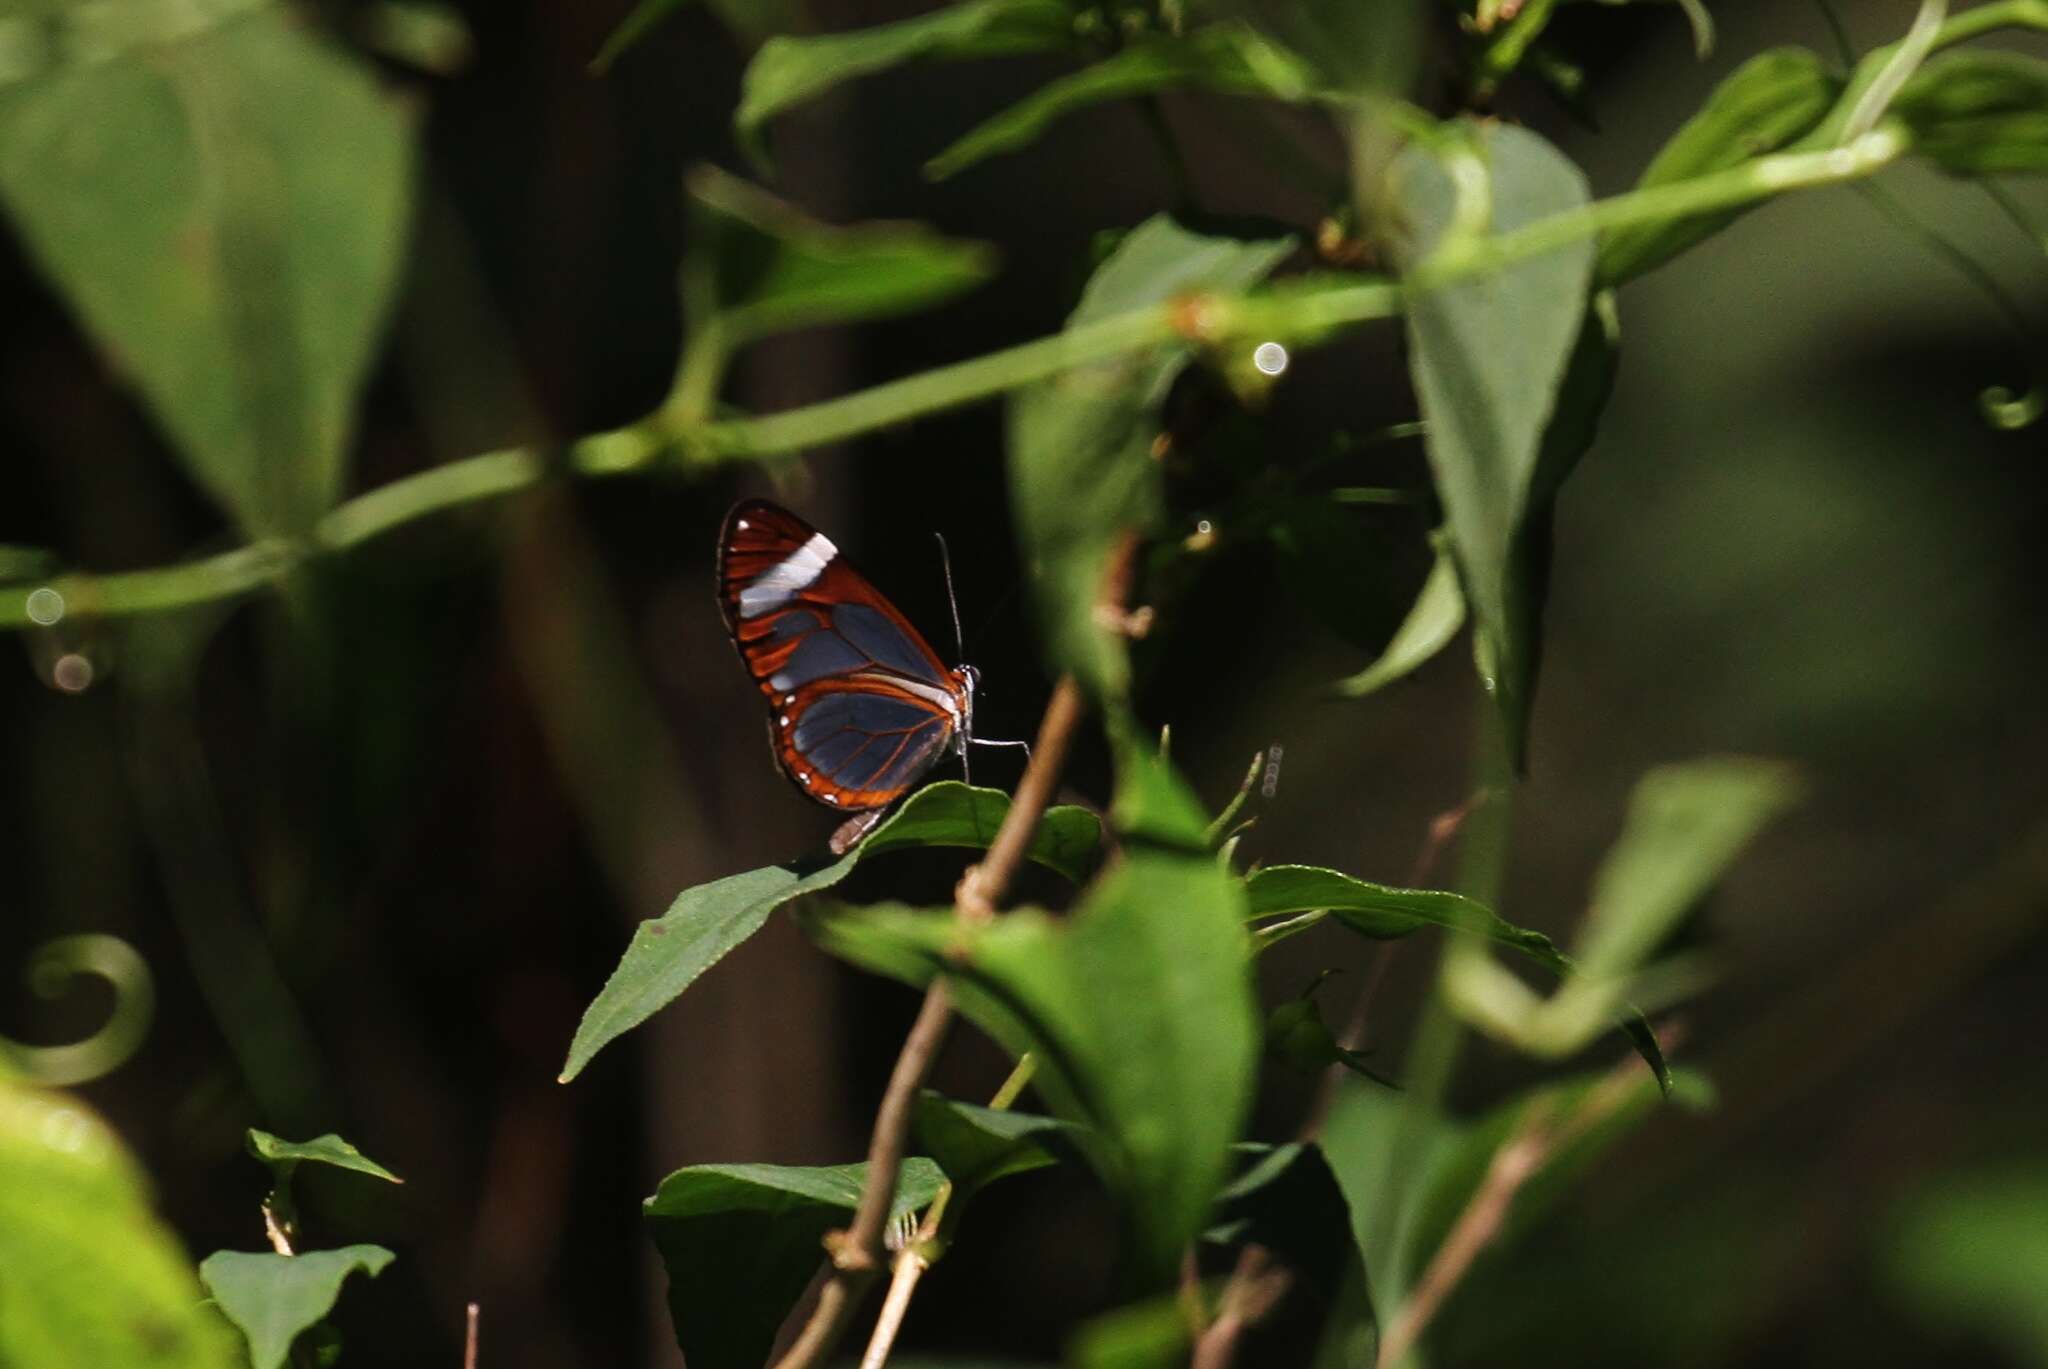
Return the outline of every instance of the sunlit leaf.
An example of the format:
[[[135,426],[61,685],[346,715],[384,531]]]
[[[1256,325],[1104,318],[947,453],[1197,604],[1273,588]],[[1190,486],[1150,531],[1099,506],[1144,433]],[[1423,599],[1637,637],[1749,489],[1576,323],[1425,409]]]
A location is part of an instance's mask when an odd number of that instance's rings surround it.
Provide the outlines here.
[[[111,1129],[91,1110],[70,1095],[11,1082],[0,1063],[0,1361],[14,1369],[102,1369],[114,1365],[145,1369],[230,1369],[240,1362],[232,1331],[203,1307],[201,1289],[174,1235],[153,1211],[145,1178]]]
[[[847,32],[825,35],[777,36],[764,43],[747,68],[734,124],[741,142],[757,160],[765,158],[764,125],[780,113],[816,98],[839,83],[917,60],[982,58],[1061,50],[1073,40],[1073,14],[1060,0],[968,0],[910,18]]]
[[[1798,48],[1777,48],[1751,58],[1722,81],[1701,108],[1672,136],[1641,176],[1637,188],[1646,189],[1725,170],[1786,147],[1816,128],[1840,95],[1841,83],[1813,52]],[[1726,226],[1745,210],[1737,209],[1622,227],[1602,237],[1595,275],[1602,284],[1613,285],[1645,273]]]
[[[1912,131],[1915,151],[1953,174],[1968,176],[2048,172],[2048,62],[2015,53],[1964,51],[1933,57],[1903,86],[1890,108]]]
[[[1196,87],[1230,93],[1301,98],[1313,88],[1313,75],[1290,54],[1248,28],[1227,24],[1206,27],[1184,36],[1151,36],[1134,40],[1109,57],[1042,86],[1026,98],[971,130],[926,163],[925,174],[933,179],[945,179],[991,157],[1016,151],[1038,139],[1054,122],[1093,105],[1173,89]]]
[[[251,1369],[282,1369],[298,1336],[330,1313],[348,1276],[359,1271],[371,1276],[379,1274],[394,1258],[393,1252],[375,1245],[359,1244],[337,1249],[304,1252],[290,1256],[273,1253],[216,1252],[201,1263],[198,1274],[221,1312],[245,1334]]]
[[[303,1162],[318,1163],[372,1176],[393,1183],[403,1183],[399,1177],[362,1154],[353,1144],[331,1133],[306,1142],[287,1142],[265,1131],[252,1128],[247,1132],[247,1145],[251,1154],[282,1174]]]
[[[692,214],[687,273],[702,263],[707,275],[702,298],[688,301],[695,312],[714,315],[733,344],[776,332],[894,315],[929,306],[981,283],[993,272],[993,254],[985,245],[942,237],[919,225],[875,223],[842,228],[822,224],[744,181],[706,165],[689,177]]]
[[[122,48],[120,32],[92,37],[115,45],[106,60],[51,66],[29,79],[0,85],[0,196],[32,254],[79,315],[94,340],[141,392],[194,477],[251,532],[301,532],[332,503],[341,487],[357,392],[370,363],[401,262],[412,179],[413,121],[368,69],[331,47],[287,7],[265,5],[163,43]],[[140,24],[153,6],[121,9]]]
[[[774,910],[797,898],[838,884],[861,860],[890,850],[921,846],[986,848],[1008,809],[1008,795],[947,780],[920,789],[852,851],[830,863],[774,866],[731,876],[684,891],[661,917],[641,923],[616,970],[582,1017],[560,1079],[572,1080],[602,1047],[639,1024],[680,995],[702,973],[760,929]],[[1029,852],[1030,858],[1079,882],[1099,841],[1099,821],[1084,809],[1058,806],[1043,815]]]
[[[1511,756],[1522,757],[1537,643],[1529,636],[1528,587],[1519,582],[1515,544],[1529,513],[1543,436],[1587,305],[1593,248],[1581,241],[1478,278],[1423,290],[1407,311],[1412,371],[1427,429],[1426,446],[1474,624],[1484,680],[1500,711]],[[1492,232],[1499,233],[1582,206],[1589,199],[1585,178],[1572,163],[1537,135],[1510,125],[1472,127],[1489,174]],[[1432,156],[1415,149],[1398,164],[1401,197],[1415,235],[1410,261],[1426,270],[1431,252],[1443,243],[1459,207],[1451,178]]]
[[[1377,939],[1394,939],[1431,927],[1467,933],[1510,948],[1564,979],[1578,971],[1546,935],[1508,923],[1479,901],[1448,891],[1402,889],[1370,883],[1326,868],[1292,865],[1266,867],[1247,879],[1248,916],[1256,920],[1323,909],[1358,934]],[[1628,1012],[1621,1024],[1634,1046],[1661,1081],[1669,1076],[1662,1052],[1641,1013]]]
[[[842,910],[816,920],[813,930],[825,948],[864,967],[919,985],[945,973],[962,1011],[1014,1053],[1032,1050],[1041,1062],[1034,1084],[1060,1115],[1087,1128],[1075,1135],[1112,1189],[1124,1197],[1137,1232],[1139,1266],[1152,1279],[1169,1277],[1186,1242],[1199,1230],[1249,1102],[1259,1029],[1249,984],[1241,889],[1206,853],[1186,854],[1137,844],[1089,890],[1071,920],[1062,923],[1028,910],[1008,913],[991,927],[963,927],[946,914],[889,907]]]
[[[677,1341],[691,1369],[759,1369],[767,1356],[780,1324],[819,1266],[825,1234],[845,1225],[859,1201],[869,1167],[861,1164],[807,1168],[749,1164],[696,1165],[670,1174],[644,1205],[644,1215],[668,1275],[668,1303]],[[914,1158],[902,1162],[891,1214],[911,1212],[929,1203],[946,1179],[930,1159]]]
[[[1372,693],[1418,669],[1453,640],[1465,621],[1465,603],[1457,576],[1457,567],[1446,543],[1440,543],[1437,559],[1403,622],[1377,659],[1363,671],[1337,683],[1339,691],[1354,698]]]
[[[1018,392],[1008,414],[1009,479],[1019,532],[1048,653],[1057,665],[1074,671],[1095,693],[1116,698],[1128,687],[1128,664],[1121,637],[1097,613],[1108,557],[1121,534],[1149,530],[1161,515],[1161,474],[1150,450],[1159,431],[1158,408],[1190,356],[1187,348],[1174,345],[1079,369]],[[1194,291],[1240,289],[1262,278],[1293,249],[1292,239],[1240,240],[1195,234],[1162,214],[1131,231],[1092,276],[1067,324],[1070,329]]]

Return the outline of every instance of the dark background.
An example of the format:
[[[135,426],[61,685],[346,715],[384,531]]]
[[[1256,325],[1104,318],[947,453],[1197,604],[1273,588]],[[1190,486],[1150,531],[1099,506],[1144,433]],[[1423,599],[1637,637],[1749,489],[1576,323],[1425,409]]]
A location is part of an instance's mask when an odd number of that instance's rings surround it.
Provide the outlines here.
[[[568,1087],[554,1083],[574,1024],[640,920],[686,886],[816,849],[832,823],[776,774],[710,594],[714,529],[735,496],[771,492],[821,525],[938,641],[947,620],[931,531],[950,538],[986,735],[1027,736],[1047,691],[1018,598],[996,406],[978,406],[762,471],[570,486],[426,521],[316,570],[290,599],[243,604],[209,645],[189,694],[152,683],[200,625],[80,626],[27,637],[0,681],[0,968],[64,931],[113,931],[150,960],[162,1000],[144,1052],[85,1091],[140,1151],[191,1250],[260,1247],[261,1169],[240,1154],[242,1128],[343,1133],[409,1180],[402,1190],[307,1175],[310,1233],[393,1245],[400,1262],[343,1300],[349,1364],[456,1363],[463,1302],[479,1298],[492,1366],[676,1364],[637,1202],[681,1163],[852,1160],[915,1000],[825,960],[782,918]],[[2047,488],[2040,431],[1993,433],[1974,408],[1983,385],[2024,382],[2031,362],[1978,293],[1846,189],[1772,205],[1622,294],[1621,380],[1597,445],[1563,499],[1545,671],[1504,914],[1563,935],[1644,767],[1719,750],[1786,756],[1803,767],[1810,797],[1739,865],[1698,934],[1723,956],[1723,985],[1690,1010],[1683,1056],[1720,1085],[1717,1112],[1659,1118],[1526,1245],[1491,1263],[1445,1312],[1442,1363],[2024,1363],[2020,1351],[1929,1314],[1895,1275],[1899,1204],[1960,1174],[2048,1168],[2041,996],[2048,905]],[[386,72],[417,99],[427,146],[410,270],[363,418],[354,490],[468,453],[617,426],[657,404],[673,370],[683,170],[707,158],[744,172],[728,131],[745,49],[705,10],[680,12],[601,80],[584,67],[627,5],[470,4],[474,59],[449,77]],[[1073,303],[1095,233],[1167,208],[1175,195],[1142,120],[1118,107],[1063,123],[1030,152],[927,186],[922,159],[1059,68],[1026,60],[909,69],[849,86],[778,126],[776,189],[825,219],[915,218],[1001,248],[995,282],[913,320],[775,341],[747,354],[727,397],[764,411],[820,398],[1053,331]],[[1382,696],[1334,702],[1324,686],[1370,659],[1291,605],[1270,552],[1250,544],[1219,553],[1158,644],[1142,708],[1215,804],[1262,746],[1286,753],[1247,853],[1404,879],[1430,818],[1463,798],[1473,682],[1462,644]],[[11,239],[0,236],[0,542],[54,546],[82,567],[135,569],[230,545],[231,535]],[[1085,1180],[1042,1175],[988,1195],[914,1307],[905,1344],[1052,1359],[1077,1320],[1113,1302],[1111,1227]],[[1504,103],[1583,163],[1598,194],[1620,191],[1720,74],[1769,42],[1829,43],[1811,5],[1719,4],[1720,47],[1700,65],[1675,7],[1572,6],[1555,31],[1589,71],[1597,132],[1526,91]],[[1272,449],[1413,416],[1392,328],[1302,358],[1273,401]],[[1251,105],[1176,97],[1166,103],[1203,208],[1311,223],[1317,206],[1279,180],[1240,129]],[[1884,184],[1975,249],[2043,321],[2042,254],[1967,185],[1902,170]],[[1418,511],[1362,515],[1382,566],[1358,596],[1362,619],[1392,629],[1428,565]],[[0,1033],[51,1042],[89,1031],[105,1004],[85,990],[59,1003],[0,999]],[[1336,935],[1301,937],[1269,969],[1275,996],[1363,954]],[[1402,950],[1374,1026],[1395,1061],[1431,955]],[[1475,1108],[1537,1075],[1526,1061],[1474,1046],[1454,1098]],[[963,1029],[937,1081],[970,1097],[993,1089],[1005,1062]],[[1420,487],[1413,445],[1364,453],[1347,480]],[[959,862],[919,855],[889,891],[943,899]],[[1277,1077],[1260,1105],[1262,1135],[1292,1131],[1306,1087]],[[1848,6],[1861,47],[1903,32],[1910,5]],[[93,659],[97,682],[76,696],[43,683],[61,651]],[[894,18],[904,6],[818,3],[824,30]],[[1102,798],[1100,758],[1084,753],[1067,777],[1078,797]],[[1325,132],[1281,118],[1335,172],[1343,156]],[[976,776],[1008,784],[1015,762],[985,751]]]

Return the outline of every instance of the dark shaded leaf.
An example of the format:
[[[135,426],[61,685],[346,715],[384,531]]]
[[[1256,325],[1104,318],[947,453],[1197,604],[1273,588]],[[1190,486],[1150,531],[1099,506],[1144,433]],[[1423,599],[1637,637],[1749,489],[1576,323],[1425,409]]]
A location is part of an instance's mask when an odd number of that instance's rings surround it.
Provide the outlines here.
[[[1465,621],[1465,602],[1458,580],[1456,564],[1446,539],[1439,538],[1437,559],[1404,620],[1376,660],[1363,671],[1337,683],[1336,689],[1352,698],[1366,695],[1398,680],[1423,665],[1454,640]]]
[[[1354,1236],[1350,1208],[1320,1146],[1294,1143],[1276,1146],[1248,1145],[1239,1148],[1245,1163],[1239,1174],[1218,1194],[1213,1222],[1204,1239],[1233,1247],[1257,1243],[1292,1273],[1297,1286],[1289,1290],[1289,1299],[1297,1298],[1304,1288],[1313,1292],[1316,1303],[1328,1303],[1347,1280],[1364,1277],[1361,1258]]]
[[[1056,1164],[1060,1158],[1050,1147],[1070,1138],[1074,1124],[1054,1118],[967,1104],[925,1089],[920,1095],[913,1125],[918,1147],[931,1156],[954,1186],[956,1204],[964,1201],[985,1185],[997,1179]]]
[[[675,999],[703,972],[761,928],[774,910],[802,895],[831,887],[845,878],[862,859],[891,850],[919,846],[986,848],[1008,809],[1008,795],[947,780],[930,785],[912,795],[859,846],[830,864],[776,866],[735,875],[684,891],[664,915],[641,924],[620,963],[585,1014],[573,1039],[561,1079],[572,1080],[601,1048]],[[1079,882],[1099,841],[1099,821],[1086,810],[1064,806],[1051,808],[1042,819],[1030,849],[1030,858]]]
[[[1519,768],[1524,747],[1536,643],[1531,640],[1514,546],[1529,514],[1543,436],[1586,309],[1594,249],[1582,241],[1478,278],[1424,290],[1412,300],[1407,313],[1412,372],[1427,429],[1426,446],[1474,624],[1483,680],[1500,711],[1510,753]],[[1589,192],[1579,169],[1541,138],[1517,127],[1493,125],[1468,129],[1483,151],[1491,188],[1491,231],[1497,234],[1586,204]],[[1417,149],[1405,154],[1397,167],[1402,197],[1415,237],[1409,261],[1423,269],[1452,226],[1457,201],[1450,177],[1432,157]]]
[[[1718,85],[1703,107],[1677,131],[1646,169],[1637,186],[1646,189],[1729,169],[1789,146],[1815,129],[1841,94],[1842,84],[1811,51],[1790,47],[1768,50],[1745,62]],[[1613,285],[1646,273],[1723,228],[1746,210],[1738,209],[1623,227],[1602,237],[1595,276],[1602,285]]]
[[[294,1340],[330,1313],[348,1276],[358,1271],[375,1277],[395,1258],[391,1251],[375,1245],[360,1244],[337,1249],[305,1252],[291,1256],[272,1253],[216,1252],[201,1263],[198,1274],[220,1310],[245,1335],[252,1369],[281,1369],[290,1354]]]
[[[1387,639],[1378,590],[1388,558],[1383,540],[1373,537],[1357,513],[1325,494],[1292,496],[1271,501],[1268,535],[1278,553],[1279,575],[1290,596],[1347,643],[1367,649]]]
[[[62,62],[0,86],[0,198],[40,266],[66,297],[95,341],[142,394],[195,480],[254,534],[301,534],[332,504],[342,484],[358,389],[375,351],[405,244],[413,166],[413,122],[368,69],[329,45],[285,6],[257,6],[209,25],[184,19],[189,7],[134,6],[86,26],[87,6],[64,11],[89,31],[69,34],[54,17],[49,53],[92,49],[102,60]]]
[[[766,157],[762,133],[767,121],[788,109],[812,100],[840,83],[921,59],[957,60],[1063,50],[1073,40],[1073,15],[1061,0],[968,0],[907,19],[838,34],[774,37],[764,44],[747,67],[734,123],[740,142],[758,162]]]
[[[2048,172],[2048,62],[2016,53],[1965,51],[1933,57],[1902,88],[1890,108],[1912,131],[1915,151],[1957,176]]]
[[[1121,637],[1099,621],[1096,611],[1109,554],[1123,532],[1147,532],[1161,516],[1161,474],[1151,452],[1166,391],[1189,360],[1189,349],[1175,345],[1072,371],[1018,392],[1008,410],[1010,488],[1042,633],[1054,664],[1073,671],[1097,695],[1119,698],[1128,687],[1128,662]],[[1240,289],[1262,278],[1292,250],[1293,239],[1243,241],[1195,234],[1162,214],[1129,232],[1093,275],[1068,323],[1069,330],[1193,291]]]
[[[68,1094],[12,1083],[0,1058],[0,1272],[0,1363],[27,1369],[132,1366],[136,1369],[233,1369],[241,1359],[231,1330],[204,1308],[199,1284],[176,1237],[152,1209],[146,1179],[111,1128],[93,1111]]]
[[[791,1167],[746,1164],[693,1166],[671,1173],[644,1205],[644,1214],[669,1278],[668,1302],[678,1344],[692,1369],[759,1369],[771,1348],[777,1329],[819,1266],[825,1234],[844,1225],[858,1204],[867,1174],[866,1163],[827,1167]],[[946,1179],[930,1159],[914,1158],[902,1162],[891,1215],[912,1212],[930,1203]]]

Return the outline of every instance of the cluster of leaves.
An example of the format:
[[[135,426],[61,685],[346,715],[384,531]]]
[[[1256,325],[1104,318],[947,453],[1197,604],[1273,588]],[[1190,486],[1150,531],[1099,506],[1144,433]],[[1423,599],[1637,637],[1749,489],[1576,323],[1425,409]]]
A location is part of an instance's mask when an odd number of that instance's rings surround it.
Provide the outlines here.
[[[838,83],[910,63],[1056,53],[1078,67],[932,154],[930,175],[954,176],[1029,144],[1056,121],[1100,102],[1191,91],[1286,103],[1331,120],[1353,148],[1356,183],[1333,192],[1327,223],[1239,236],[1160,215],[1122,234],[1098,264],[1061,334],[801,410],[733,417],[717,401],[729,357],[769,333],[920,309],[986,279],[993,255],[912,225],[820,226],[729,173],[692,178],[692,246],[682,274],[689,329],[673,395],[641,424],[574,443],[564,469],[586,475],[705,465],[797,450],[973,400],[1008,394],[1008,477],[1048,665],[1080,681],[1106,724],[1118,762],[1109,818],[1057,807],[1039,820],[1029,857],[1077,886],[1069,911],[1016,910],[985,926],[905,905],[806,905],[804,924],[829,953],[912,986],[943,982],[966,1017],[1029,1066],[1045,1116],[925,1095],[901,1172],[717,1164],[677,1171],[646,1204],[682,1346],[696,1369],[758,1365],[836,1228],[872,1185],[890,1185],[900,1214],[945,1204],[948,1235],[984,1185],[1054,1163],[1086,1166],[1125,1219],[1134,1304],[1073,1341],[1082,1364],[1171,1363],[1191,1333],[1185,1308],[1149,1301],[1196,1252],[1260,1246],[1325,1293],[1333,1354],[1401,1325],[1417,1282],[1512,1143],[1540,1138],[1538,1173],[1522,1178],[1517,1223],[1668,1088],[1688,1097],[1642,1014],[1699,982],[1698,966],[1658,955],[1670,931],[1792,789],[1783,772],[1759,761],[1707,761],[1650,775],[1601,874],[1574,954],[1498,916],[1490,887],[1414,891],[1298,864],[1242,870],[1231,835],[1240,798],[1213,816],[1141,735],[1131,623],[1103,603],[1104,585],[1135,543],[1141,598],[1169,618],[1166,590],[1230,538],[1359,566],[1345,501],[1257,449],[1222,460],[1166,418],[1175,387],[1209,374],[1253,416],[1286,355],[1365,321],[1401,317],[1434,490],[1438,566],[1385,651],[1342,687],[1368,695],[1433,657],[1468,623],[1509,786],[1523,756],[1537,681],[1553,504],[1594,437],[1620,339],[1614,287],[1670,261],[1766,198],[1867,176],[1909,155],[1963,178],[2048,170],[2048,63],[1959,46],[1998,27],[2048,28],[2040,0],[1995,0],[1950,17],[1931,0],[1905,38],[1842,68],[1804,49],[1765,52],[1732,71],[1625,194],[1597,202],[1572,161],[1536,133],[1473,114],[1525,73],[1572,95],[1575,74],[1545,36],[1556,4],[1461,4],[1450,36],[1459,113],[1441,119],[1406,99],[1435,11],[1399,1],[1099,5],[1071,0],[964,0],[915,18],[839,35],[784,33],[772,7],[726,3],[764,41],[748,67],[734,133],[764,168],[774,122]],[[405,243],[412,126],[356,59],[276,5],[149,6],[109,28],[97,8],[0,0],[0,205],[96,341],[123,366],[190,472],[251,540],[245,548],[190,565],[115,577],[55,576],[58,557],[0,548],[0,624],[50,626],[67,613],[135,614],[230,597],[413,517],[535,483],[549,467],[529,453],[491,453],[340,503],[352,410]],[[1262,1054],[1353,1063],[1305,998],[1262,1022],[1252,975],[1262,949],[1319,923],[1381,941],[1435,928],[1450,934],[1442,1002],[1475,1028],[1537,1056],[1569,1055],[1618,1022],[1650,1068],[1549,1088],[1470,1124],[1364,1082],[1343,1093],[1324,1138],[1271,1147],[1243,1139]],[[98,1320],[102,1363],[219,1364],[230,1346],[105,1128],[67,1098],[0,1083],[0,1203],[39,1199],[0,1218],[8,1269],[49,1270],[50,1286],[0,1281],[0,1357],[23,1364],[68,1363],[44,1344]],[[930,785],[839,861],[754,870],[687,891],[638,933],[576,1034],[562,1077],[669,1002],[779,909],[905,847],[985,847],[1009,808],[999,792]],[[257,1134],[251,1144],[275,1171],[272,1253],[217,1253],[200,1274],[261,1369],[314,1342],[345,1277],[389,1262],[381,1247],[296,1251],[290,1173],[305,1161],[387,1175],[331,1137],[297,1147]],[[1493,958],[1503,951],[1562,982],[1545,998]],[[129,1317],[94,1320],[77,1297],[119,1287]],[[649,0],[605,57],[615,59],[675,0]],[[1176,510],[1192,470],[1214,518],[1190,527]],[[2012,400],[1992,417],[2021,423],[2033,405]]]

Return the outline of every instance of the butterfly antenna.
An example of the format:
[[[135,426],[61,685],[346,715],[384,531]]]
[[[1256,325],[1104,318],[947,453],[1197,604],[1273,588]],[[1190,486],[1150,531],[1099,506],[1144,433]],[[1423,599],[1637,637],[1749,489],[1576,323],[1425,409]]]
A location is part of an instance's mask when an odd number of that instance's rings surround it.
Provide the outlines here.
[[[955,633],[958,658],[964,660],[966,652],[958,604],[955,593],[948,546],[942,533],[934,532],[941,554],[942,566]]]

